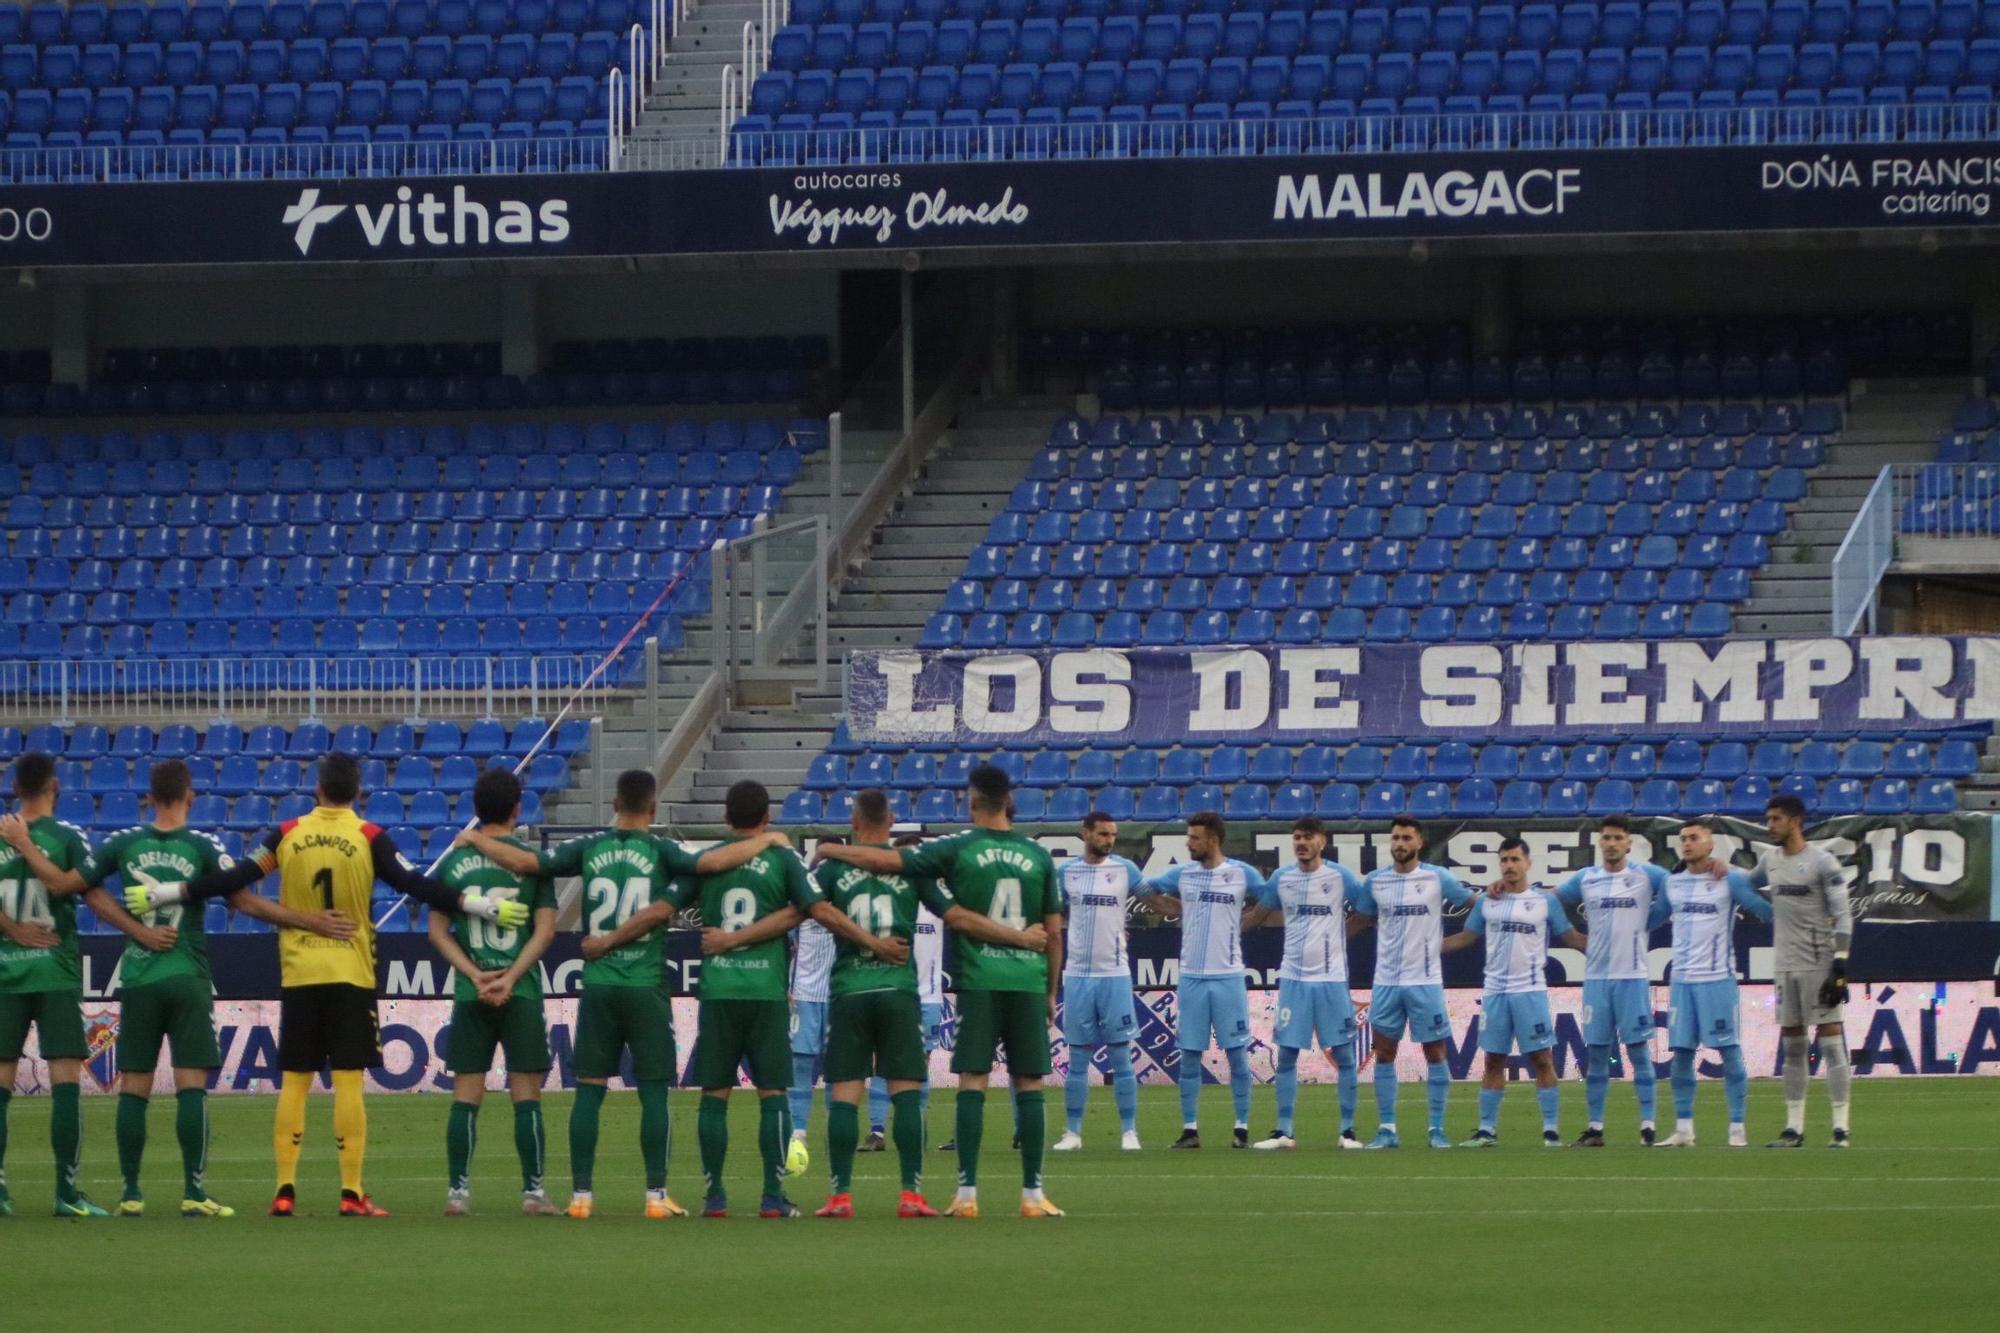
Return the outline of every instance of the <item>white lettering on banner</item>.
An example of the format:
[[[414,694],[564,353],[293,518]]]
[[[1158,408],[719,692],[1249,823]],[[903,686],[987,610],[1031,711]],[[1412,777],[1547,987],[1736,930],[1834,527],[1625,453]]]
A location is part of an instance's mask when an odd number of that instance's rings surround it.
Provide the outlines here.
[[[1846,641],[1837,639],[1782,640],[1775,645],[1775,652],[1782,669],[1781,695],[1769,711],[1771,721],[1818,721],[1822,713],[1816,692],[1847,681],[1853,669],[1854,657],[1852,649]]]
[[[884,653],[873,659],[886,684],[887,698],[876,725],[880,730],[897,733],[949,734],[955,726],[954,710],[949,703],[919,707],[915,699],[915,683],[924,663],[921,655],[914,653]]]
[[[1279,668],[1285,694],[1276,722],[1281,730],[1313,731],[1351,729],[1359,725],[1359,703],[1341,698],[1342,678],[1359,675],[1361,655],[1356,647],[1317,649],[1289,648],[1279,650]]]
[[[1198,681],[1197,703],[1186,722],[1189,732],[1244,732],[1263,726],[1270,713],[1271,673],[1269,658],[1253,650],[1190,653],[1190,663]],[[1232,680],[1237,684],[1238,702],[1232,705],[1228,700]]]
[[[1861,718],[1900,721],[1910,716],[1922,721],[1945,721],[1955,718],[1953,704],[1939,688],[1950,683],[1953,672],[1953,655],[1950,643],[1940,639],[1900,636],[1860,639],[1861,657],[1867,668],[1868,688],[1859,707]]]
[[[1282,173],[1277,180],[1272,217],[1274,221],[1325,220],[1346,217],[1369,220],[1397,220],[1413,217],[1551,216],[1565,213],[1570,200],[1582,192],[1581,168],[1534,168],[1513,176],[1497,168],[1478,176],[1463,170],[1446,171],[1434,177],[1408,172],[1397,185],[1388,185],[1382,173],[1338,173],[1324,191],[1318,173],[1296,176]]]
[[[1554,703],[1551,679],[1556,659],[1556,646],[1551,644],[1520,644],[1511,649],[1518,678],[1518,695],[1515,705],[1513,722],[1518,726],[1539,728],[1556,726],[1558,718]]]
[[[389,961],[384,993],[389,996],[431,997],[438,993],[433,970],[429,962],[419,961],[411,963],[398,959]]]
[[[419,196],[410,186],[398,187],[394,201],[375,206],[356,204],[352,208],[368,247],[380,250],[393,237],[397,246],[414,249],[420,244],[435,247],[498,244],[511,246],[560,243],[570,238],[569,203],[563,199],[547,199],[534,206],[522,200],[502,199],[488,206],[470,198],[464,185],[454,186],[448,201],[426,190]],[[309,256],[317,230],[331,225],[349,210],[346,204],[321,204],[319,188],[304,188],[282,215],[281,224],[292,227],[295,246],[302,256]],[[450,228],[440,225],[448,216]]]
[[[774,193],[767,198],[774,236],[781,236],[802,231],[807,245],[838,244],[842,232],[850,227],[870,234],[878,244],[887,244],[894,238],[899,214],[910,233],[949,227],[1021,227],[1029,221],[1030,207],[1015,198],[1013,187],[1008,185],[997,199],[971,204],[952,202],[945,189],[912,192],[899,208],[889,203],[823,207],[810,198],[795,201]]]
[[[1720,645],[1712,659],[1700,643],[1663,643],[1658,650],[1665,688],[1655,718],[1656,722],[1699,723],[1710,719],[1726,722],[1754,722],[1762,720],[1763,709],[1758,690],[1759,668],[1765,658],[1767,645],[1761,641],[1736,641]],[[1718,715],[1711,719],[1700,701],[1722,701]]]
[[[1625,671],[1643,668],[1647,649],[1641,644],[1580,645],[1567,654],[1573,673],[1573,699],[1564,711],[1564,722],[1569,725],[1627,725],[1645,722],[1645,699],[1627,694]]]
[[[2000,718],[2000,638],[1966,639],[1965,645],[1972,676],[1972,691],[1963,708],[1963,717],[1968,721]]]
[[[1041,664],[1034,657],[1022,654],[998,654],[971,659],[965,666],[963,712],[965,724],[970,730],[1000,734],[1019,734],[1033,729],[1040,720],[1043,676]],[[994,708],[995,685],[1002,680],[1011,681],[1013,697],[1011,707],[1004,712]]]
[[[1499,648],[1489,645],[1427,649],[1420,659],[1420,678],[1423,697],[1420,706],[1421,719],[1425,726],[1490,728],[1500,723],[1504,709],[1502,684],[1498,677],[1504,662]]]
[[[1128,729],[1132,720],[1131,661],[1123,654],[1111,651],[1057,653],[1048,664],[1051,701],[1049,718],[1052,729],[1071,734],[1112,734]]]

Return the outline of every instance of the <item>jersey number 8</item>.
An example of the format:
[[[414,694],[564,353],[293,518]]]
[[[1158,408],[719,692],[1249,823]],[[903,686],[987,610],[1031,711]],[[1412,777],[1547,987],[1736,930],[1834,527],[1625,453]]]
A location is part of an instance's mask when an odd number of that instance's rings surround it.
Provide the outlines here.
[[[719,907],[720,920],[718,924],[722,930],[734,932],[748,927],[757,917],[755,894],[750,889],[737,887],[726,890],[721,899]]]

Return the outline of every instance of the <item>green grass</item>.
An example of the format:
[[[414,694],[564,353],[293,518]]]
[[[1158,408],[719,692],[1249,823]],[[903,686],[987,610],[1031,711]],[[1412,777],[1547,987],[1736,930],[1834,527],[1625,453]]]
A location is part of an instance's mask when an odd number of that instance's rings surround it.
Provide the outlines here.
[[[188,1223],[175,1216],[180,1174],[168,1104],[155,1105],[145,1176],[152,1217],[89,1223],[51,1220],[46,1098],[14,1100],[7,1168],[18,1216],[0,1224],[0,1305],[9,1328],[66,1328],[107,1321],[174,1328],[615,1327],[617,1322],[774,1318],[810,1330],[972,1321],[1075,1333],[1094,1328],[1185,1327],[1191,1319],[1232,1327],[1499,1328],[1993,1328],[1993,1229],[2000,1210],[2000,1080],[1859,1081],[1852,1152],[1827,1152],[1824,1092],[1815,1084],[1807,1151],[1726,1150],[1719,1090],[1705,1086],[1694,1152],[1640,1150],[1628,1088],[1612,1088],[1610,1149],[1544,1151],[1528,1086],[1510,1088],[1499,1150],[1434,1152],[1412,1143],[1423,1091],[1406,1087],[1405,1146],[1399,1153],[1340,1153],[1330,1146],[1331,1088],[1303,1090],[1300,1151],[1282,1154],[1229,1151],[1227,1091],[1211,1088],[1203,1110],[1210,1146],[1196,1154],[1165,1151],[1178,1123],[1173,1089],[1144,1091],[1141,1154],[1118,1153],[1108,1090],[1093,1086],[1086,1152],[1050,1156],[1048,1190],[1070,1217],[1031,1224],[1013,1215],[1017,1176],[1002,1098],[990,1098],[980,1221],[897,1222],[893,1154],[861,1157],[855,1223],[756,1221],[756,1150],[751,1099],[736,1098],[729,1177],[738,1215],[726,1221],[643,1222],[633,1096],[615,1091],[607,1107],[597,1172],[599,1215],[588,1224],[518,1216],[510,1117],[500,1096],[489,1097],[475,1168],[479,1218],[442,1220],[445,1100],[431,1095],[371,1098],[370,1188],[395,1217],[371,1224],[338,1221],[328,1098],[314,1097],[303,1169],[302,1217],[286,1224],[261,1216],[270,1191],[269,1097],[215,1097],[210,1189],[243,1214],[229,1223]],[[102,1203],[118,1198],[110,1097],[87,1098],[85,1188]],[[672,1188],[685,1205],[699,1202],[691,1094],[675,1094]],[[566,1095],[550,1096],[550,1194],[567,1197]],[[1780,1128],[1777,1085],[1759,1081],[1750,1096],[1754,1143]],[[824,1186],[823,1114],[815,1110],[813,1170],[792,1191],[810,1211]],[[926,1167],[933,1201],[951,1196],[952,1162],[933,1152]],[[1453,1134],[1470,1132],[1475,1092],[1453,1088]],[[1581,1088],[1565,1088],[1565,1137],[1581,1128]],[[934,1108],[931,1143],[947,1137],[949,1093]],[[1252,1132],[1269,1129],[1270,1092],[1259,1088]],[[1362,1131],[1374,1121],[1364,1086]]]

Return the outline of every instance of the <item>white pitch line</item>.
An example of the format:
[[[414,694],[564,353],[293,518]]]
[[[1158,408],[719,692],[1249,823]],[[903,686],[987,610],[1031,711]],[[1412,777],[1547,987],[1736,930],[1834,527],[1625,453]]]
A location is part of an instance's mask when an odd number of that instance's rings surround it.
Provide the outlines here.
[[[1680,1208],[1611,1208],[1479,1209],[1479,1216],[1553,1217],[1558,1218],[1606,1216],[1696,1216],[1755,1214],[1822,1214],[1826,1213],[1957,1212],[2000,1211],[2000,1201],[1984,1203],[1950,1204],[1824,1205]],[[1205,1217],[1272,1218],[1379,1218],[1464,1217],[1463,1209],[1246,1210],[1204,1208]],[[1080,1210],[1072,1215],[1089,1220],[1116,1218],[1158,1218],[1155,1212],[1107,1212]]]

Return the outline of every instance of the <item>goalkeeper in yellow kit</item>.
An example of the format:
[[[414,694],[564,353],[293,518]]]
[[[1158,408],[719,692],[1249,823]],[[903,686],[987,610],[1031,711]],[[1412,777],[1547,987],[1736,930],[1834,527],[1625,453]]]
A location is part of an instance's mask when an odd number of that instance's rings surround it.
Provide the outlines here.
[[[525,924],[527,907],[515,901],[453,891],[413,870],[384,830],[360,818],[352,808],[360,793],[360,765],[349,755],[331,755],[319,763],[315,810],[272,831],[257,849],[231,869],[212,872],[179,886],[128,886],[125,897],[132,911],[143,912],[175,902],[226,895],[256,883],[274,870],[280,873],[279,902],[300,912],[337,911],[358,925],[352,937],[340,939],[280,928],[281,1006],[279,1053],[282,1076],[274,1133],[278,1185],[270,1215],[289,1217],[295,1213],[296,1170],[304,1134],[307,1097],[313,1077],[330,1064],[334,1089],[334,1126],[342,1186],[338,1213],[344,1217],[386,1217],[362,1186],[367,1121],[362,1097],[363,1071],[380,1066],[375,996],[376,960],[370,909],[375,881],[441,910],[479,917],[507,928]]]

